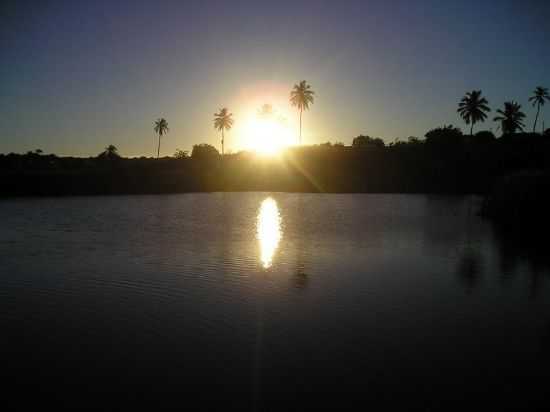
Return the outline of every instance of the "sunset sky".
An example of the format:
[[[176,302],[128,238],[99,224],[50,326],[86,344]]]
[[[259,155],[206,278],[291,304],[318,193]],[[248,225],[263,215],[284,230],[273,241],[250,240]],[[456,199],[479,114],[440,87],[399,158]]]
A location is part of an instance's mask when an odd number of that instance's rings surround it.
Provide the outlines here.
[[[98,154],[108,143],[116,145],[123,156],[156,155],[153,121],[159,117],[167,118],[171,131],[162,143],[161,154],[172,155],[177,147],[189,151],[194,143],[220,144],[212,123],[213,112],[226,105],[235,115],[235,127],[226,137],[226,148],[235,151],[247,147],[243,135],[244,119],[252,116],[262,103],[270,103],[295,133],[298,113],[288,105],[288,95],[293,84],[305,78],[316,92],[316,102],[304,117],[304,144],[314,144],[329,140],[348,143],[360,133],[383,138],[388,142],[413,135],[422,137],[428,129],[448,122],[464,127],[456,112],[456,104],[464,92],[481,88],[493,111],[511,98],[521,103],[528,116],[526,124],[530,130],[535,110],[526,102],[535,86],[550,86],[550,0],[441,1],[379,0],[335,1],[91,1],[43,1],[2,1],[0,36],[1,63],[0,104],[0,153],[19,152],[40,148],[57,154],[85,156]],[[543,119],[550,128],[550,107],[545,107]],[[497,130],[492,121],[476,127]]]

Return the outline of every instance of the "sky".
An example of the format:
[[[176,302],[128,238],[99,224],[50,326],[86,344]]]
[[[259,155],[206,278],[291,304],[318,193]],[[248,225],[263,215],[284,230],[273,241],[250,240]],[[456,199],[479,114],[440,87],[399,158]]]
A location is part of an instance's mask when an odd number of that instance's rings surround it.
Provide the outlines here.
[[[212,125],[213,113],[226,105],[235,116],[235,127],[226,135],[226,150],[236,151],[248,148],[247,126],[261,104],[270,103],[292,133],[297,134],[298,114],[287,102],[291,87],[301,80],[308,80],[316,94],[315,101],[303,118],[303,144],[341,141],[348,145],[359,133],[382,138],[387,142],[412,136],[422,137],[431,128],[445,124],[454,124],[468,130],[456,113],[457,103],[467,90],[481,89],[495,112],[507,100],[518,100],[527,114],[527,127],[531,129],[535,111],[527,101],[535,86],[550,86],[550,0],[446,1],[442,0],[272,1],[125,1],[48,1],[3,0],[0,4],[0,154],[38,149],[61,155],[90,156],[98,154],[106,146],[113,143],[124,156],[156,156],[155,118],[166,117],[171,131],[162,141],[161,155],[172,155],[176,149],[190,150],[194,144],[207,143],[219,146],[219,135]],[[546,105],[541,119],[550,127],[550,105]],[[497,125],[490,120],[477,128],[496,131]]]

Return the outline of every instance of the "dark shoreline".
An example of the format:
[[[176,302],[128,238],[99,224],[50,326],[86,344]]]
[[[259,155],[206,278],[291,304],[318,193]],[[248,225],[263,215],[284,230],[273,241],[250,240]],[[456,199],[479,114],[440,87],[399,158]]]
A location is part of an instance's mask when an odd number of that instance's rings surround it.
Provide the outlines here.
[[[347,146],[326,144],[288,149],[278,157],[268,158],[245,152],[220,156],[212,146],[208,151],[194,151],[192,155],[181,158],[167,157],[157,159],[151,158],[95,157],[85,158],[63,157],[38,153],[0,155],[0,198],[19,196],[52,196],[185,193],[196,192],[247,192],[251,191],[313,193],[388,193],[465,194],[490,195],[495,191],[502,191],[502,181],[519,173],[528,176],[547,174],[550,166],[550,137],[533,134],[521,134],[486,140],[465,136],[459,140],[449,138],[445,133],[436,139],[421,141],[413,139],[388,145],[370,143],[363,146]]]

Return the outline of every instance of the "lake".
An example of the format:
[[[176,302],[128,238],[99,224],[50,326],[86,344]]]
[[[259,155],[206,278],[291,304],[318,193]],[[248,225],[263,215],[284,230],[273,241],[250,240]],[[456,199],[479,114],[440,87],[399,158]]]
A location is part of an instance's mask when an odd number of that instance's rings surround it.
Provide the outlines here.
[[[428,410],[479,407],[529,407],[546,400],[550,361],[550,264],[545,252],[515,236],[502,234],[477,215],[480,198],[413,195],[244,193],[176,194],[172,195],[13,199],[0,201],[0,314],[4,376],[9,378],[2,397],[18,406],[55,404],[58,408],[175,408],[194,410],[295,410],[391,408]]]

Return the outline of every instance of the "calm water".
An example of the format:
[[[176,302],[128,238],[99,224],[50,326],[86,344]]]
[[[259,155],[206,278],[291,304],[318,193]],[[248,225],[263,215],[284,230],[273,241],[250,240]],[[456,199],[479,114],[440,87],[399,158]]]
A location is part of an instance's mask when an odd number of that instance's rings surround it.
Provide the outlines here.
[[[181,409],[298,410],[327,408],[362,409],[375,405],[430,409],[472,406],[530,406],[545,399],[550,363],[550,268],[546,255],[494,231],[488,223],[475,216],[479,198],[392,195],[327,195],[317,194],[217,193],[164,196],[102,197],[6,200],[0,201],[0,314],[4,376],[10,377],[3,394],[21,406],[31,402],[72,407],[176,407]]]

